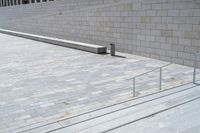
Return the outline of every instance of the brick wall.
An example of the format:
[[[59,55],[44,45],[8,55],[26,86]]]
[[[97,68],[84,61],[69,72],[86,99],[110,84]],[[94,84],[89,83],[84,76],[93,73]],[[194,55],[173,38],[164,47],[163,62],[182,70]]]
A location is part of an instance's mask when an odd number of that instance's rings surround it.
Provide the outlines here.
[[[75,0],[70,2],[70,0],[57,0],[57,1],[46,3],[42,3],[43,8],[38,8],[38,4],[23,5],[24,9],[18,6],[14,7],[6,7],[0,9],[0,15],[1,27],[7,29],[31,33],[66,39],[97,44],[108,46],[109,43],[116,43],[118,51],[126,52],[176,63],[187,65],[192,65],[193,55],[196,52],[200,51],[200,4],[198,0]],[[21,12],[25,9],[28,13],[22,16]],[[9,11],[9,13],[5,14],[4,13]]]

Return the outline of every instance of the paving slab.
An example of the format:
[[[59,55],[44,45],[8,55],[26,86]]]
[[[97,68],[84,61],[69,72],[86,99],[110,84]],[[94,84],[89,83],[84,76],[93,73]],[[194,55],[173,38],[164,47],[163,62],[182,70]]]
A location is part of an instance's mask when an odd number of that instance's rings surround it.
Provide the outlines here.
[[[200,133],[200,120],[199,111],[200,107],[199,105],[200,101],[199,99],[183,105],[177,108],[172,109],[157,115],[151,117],[147,119],[136,122],[122,127],[108,132],[109,133],[120,133],[125,132],[130,133],[128,132],[132,131],[139,133],[143,133],[145,132],[152,133],[160,133],[158,132],[167,133],[171,132],[176,133]]]
[[[0,132],[18,132],[61,120],[86,112],[127,100],[132,99],[132,77],[159,67],[160,67],[170,63],[134,55],[122,53],[116,53],[125,58],[113,57],[109,55],[99,55],[91,53],[58,46],[36,41],[8,35],[4,34],[0,34],[0,107],[0,125],[1,129]],[[173,64],[163,69],[163,89],[168,89],[175,86],[191,82],[192,76],[192,68],[179,65]],[[136,80],[136,87],[137,97],[156,92],[158,92],[158,84],[159,72],[155,71]]]
[[[122,128],[130,124],[139,122],[140,121],[145,121],[153,116],[157,116],[156,115],[175,108],[184,106],[184,104],[187,104],[193,101],[193,100],[200,99],[200,93],[199,89],[200,87],[195,87],[192,89],[188,89],[188,90],[177,93],[170,95],[165,96],[167,97],[162,97],[155,100],[151,101],[131,107],[106,115],[93,119],[64,128],[57,130],[52,132],[57,133],[62,133],[66,132],[75,133],[81,132],[79,133],[92,133],[90,132],[97,133],[101,133],[113,131],[118,130],[118,128]],[[200,111],[194,110],[192,111],[195,113]],[[62,122],[58,122],[62,125],[66,124]]]

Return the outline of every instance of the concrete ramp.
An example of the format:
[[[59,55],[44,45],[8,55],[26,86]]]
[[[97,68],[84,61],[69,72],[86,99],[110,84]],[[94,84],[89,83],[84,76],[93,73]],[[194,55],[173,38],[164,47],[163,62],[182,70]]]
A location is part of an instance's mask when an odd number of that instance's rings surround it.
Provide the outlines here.
[[[97,45],[85,43],[72,41],[68,40],[61,39],[49,37],[43,36],[32,34],[25,33],[21,32],[12,31],[10,30],[0,29],[0,33],[1,33],[17,36],[25,38],[34,40],[44,42],[53,44],[66,47],[80,50],[94,53],[99,54],[105,54],[107,52],[107,48],[104,46]]]

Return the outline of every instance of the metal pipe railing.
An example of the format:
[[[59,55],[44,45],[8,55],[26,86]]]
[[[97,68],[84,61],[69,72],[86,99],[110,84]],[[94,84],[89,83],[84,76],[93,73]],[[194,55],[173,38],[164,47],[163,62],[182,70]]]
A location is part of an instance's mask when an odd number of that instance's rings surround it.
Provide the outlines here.
[[[197,54],[194,54],[194,65],[193,78],[193,84],[197,83],[196,82],[196,75],[197,61]]]
[[[136,84],[135,86],[136,82],[135,84],[136,78],[134,76],[133,81],[133,97],[137,96],[136,95]]]
[[[196,81],[197,68],[198,66],[197,67],[198,64],[200,53],[195,53],[194,56],[194,64],[193,68],[194,66],[193,75],[193,84],[197,84]]]
[[[162,67],[160,67],[160,71],[158,72],[160,72],[159,85],[159,89],[161,92],[162,88]]]
[[[164,66],[156,68],[145,73],[143,73],[134,77],[133,78],[133,97],[137,96],[136,95],[136,78],[140,77],[155,71],[158,70],[159,70],[159,89],[161,92],[162,88],[162,72],[163,68],[168,67],[166,66],[172,65],[170,64],[172,63],[168,64]]]
[[[161,92],[162,88],[162,74],[163,68],[164,68],[170,65],[171,64],[167,64],[167,65],[157,68],[154,69],[147,72],[141,74],[134,77],[133,78],[133,97],[137,96],[136,95],[136,80],[137,78],[145,75],[155,71],[159,69],[159,89]],[[199,63],[197,63],[200,56],[200,53],[195,53],[194,56],[194,63],[193,78],[193,84],[197,84],[196,82],[197,68],[197,64]],[[198,85],[200,85],[199,83]]]

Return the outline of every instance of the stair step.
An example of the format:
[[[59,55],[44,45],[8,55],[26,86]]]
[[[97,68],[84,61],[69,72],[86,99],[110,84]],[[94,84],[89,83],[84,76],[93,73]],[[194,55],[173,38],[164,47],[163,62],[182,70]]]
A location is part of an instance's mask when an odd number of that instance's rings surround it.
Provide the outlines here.
[[[177,93],[181,93],[179,95],[183,94],[183,96],[194,90],[191,88],[196,87],[192,84],[188,84],[183,86],[164,91],[150,95],[135,99],[119,104],[105,108],[86,113],[73,117],[60,121],[53,123],[59,125],[61,125],[56,128],[52,130],[64,131],[77,132],[81,130],[91,127],[92,124],[103,123],[116,118],[123,114],[126,114],[131,111],[132,113],[136,109],[143,107],[147,107],[148,105],[149,109],[153,104],[158,103],[158,101],[166,101],[174,98]],[[31,129],[27,130],[35,133],[39,131],[44,132],[53,131],[47,127],[50,125],[43,125],[45,126],[38,127]],[[137,114],[138,110],[136,110],[134,114]],[[171,106],[170,104],[169,102],[169,106]],[[171,104],[173,104],[172,101]],[[79,130],[74,130],[77,129]]]
[[[64,128],[59,128],[61,129],[55,131],[55,133],[60,133],[64,132],[77,133],[79,132],[84,133],[91,133],[91,132],[95,133],[106,132],[127,124],[136,121],[150,117],[158,112],[161,112],[169,109],[183,103],[199,97],[200,93],[200,91],[199,90],[197,94],[197,91],[193,90],[194,88],[189,90],[181,92],[177,94],[171,95],[166,97],[160,98],[156,100],[145,103],[129,108],[107,115],[97,118],[86,121],[81,123],[66,127],[64,127],[70,123],[63,122],[59,122]],[[196,89],[197,90],[200,88]]]

